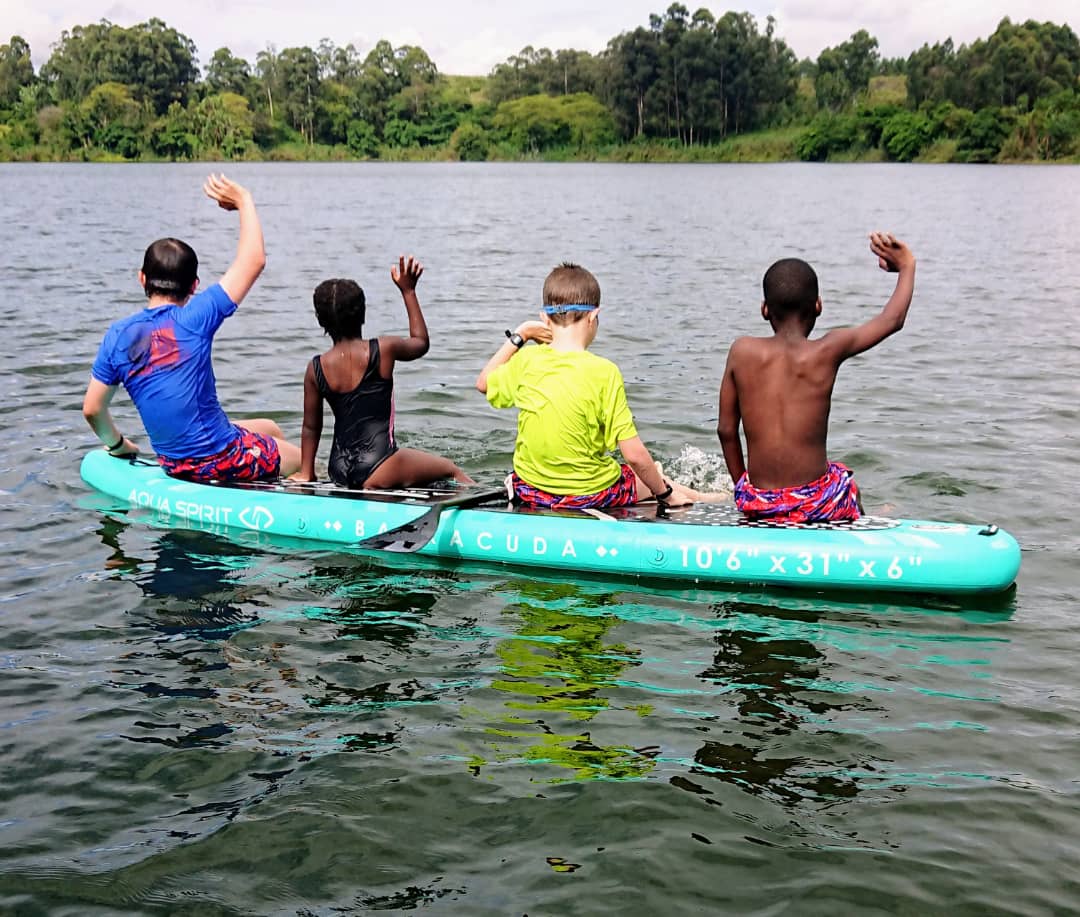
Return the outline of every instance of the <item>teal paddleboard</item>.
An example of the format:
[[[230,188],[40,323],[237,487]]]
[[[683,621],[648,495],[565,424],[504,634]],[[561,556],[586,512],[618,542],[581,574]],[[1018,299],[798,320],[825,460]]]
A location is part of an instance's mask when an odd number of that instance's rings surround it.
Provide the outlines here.
[[[1015,538],[995,526],[865,516],[856,522],[783,525],[747,522],[732,505],[703,504],[664,512],[651,504],[597,513],[529,510],[500,501],[491,505],[444,509],[433,537],[417,553],[459,561],[542,567],[549,573],[564,571],[568,578],[581,571],[603,576],[677,581],[681,583],[766,584],[825,590],[849,589],[962,594],[997,593],[1012,584],[1020,567],[1020,550]],[[303,539],[323,548],[369,552],[361,540],[415,521],[439,502],[469,493],[465,490],[350,491],[328,485],[274,483],[239,485],[194,483],[167,477],[156,463],[145,459],[115,459],[96,449],[84,457],[80,474],[89,485],[131,506],[142,508],[173,525],[217,531],[252,532]]]

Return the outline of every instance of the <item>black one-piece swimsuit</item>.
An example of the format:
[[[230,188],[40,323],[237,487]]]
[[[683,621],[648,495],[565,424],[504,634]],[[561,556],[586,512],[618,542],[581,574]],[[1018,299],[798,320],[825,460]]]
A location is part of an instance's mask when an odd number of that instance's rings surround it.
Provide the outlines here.
[[[331,390],[323,373],[319,356],[312,357],[312,365],[319,392],[330,406],[335,418],[334,434],[328,469],[331,480],[342,486],[360,488],[381,463],[398,450],[393,433],[394,417],[393,380],[379,376],[380,353],[378,339],[373,337],[369,342],[369,362],[360,383],[351,391],[344,393]]]

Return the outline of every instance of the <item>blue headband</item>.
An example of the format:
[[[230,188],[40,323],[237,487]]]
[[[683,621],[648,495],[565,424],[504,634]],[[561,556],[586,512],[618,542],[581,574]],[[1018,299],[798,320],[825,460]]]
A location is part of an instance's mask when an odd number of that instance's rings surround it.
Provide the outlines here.
[[[561,304],[557,305],[546,305],[542,307],[545,314],[550,315],[572,312],[587,312],[599,308],[599,305],[581,304]]]

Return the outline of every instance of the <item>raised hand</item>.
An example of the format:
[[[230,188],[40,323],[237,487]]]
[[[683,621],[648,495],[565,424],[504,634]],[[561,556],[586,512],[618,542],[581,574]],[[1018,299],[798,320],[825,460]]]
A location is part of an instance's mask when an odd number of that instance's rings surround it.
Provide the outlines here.
[[[422,264],[411,255],[407,258],[403,254],[399,259],[398,265],[391,268],[391,278],[403,295],[414,292],[418,281],[422,275],[424,269]]]
[[[228,179],[222,174],[211,174],[204,183],[203,190],[211,199],[215,200],[222,209],[229,211],[236,211],[245,198],[250,196],[250,192],[240,185]]]
[[[879,267],[883,270],[891,272],[898,272],[914,265],[914,256],[906,244],[894,237],[891,233],[873,232],[870,236],[870,251],[877,256]]]

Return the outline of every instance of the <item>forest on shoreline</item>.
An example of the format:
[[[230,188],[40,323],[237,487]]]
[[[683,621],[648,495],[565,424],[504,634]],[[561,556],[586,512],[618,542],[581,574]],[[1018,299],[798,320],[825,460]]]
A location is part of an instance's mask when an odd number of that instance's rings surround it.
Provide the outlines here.
[[[813,59],[798,60],[769,16],[763,28],[750,13],[696,11],[675,2],[647,23],[613,37],[601,53],[526,47],[482,77],[443,75],[422,47],[379,41],[368,53],[324,39],[317,47],[265,48],[251,63],[220,47],[202,68],[193,41],[157,18],[126,28],[104,20],[64,31],[37,73],[26,41],[16,35],[0,47],[0,161],[456,160],[649,161],[765,161],[1080,162],[1080,41],[1069,25],[1004,19],[989,37],[956,47],[950,38],[892,60],[880,56],[877,39],[863,29]]]

